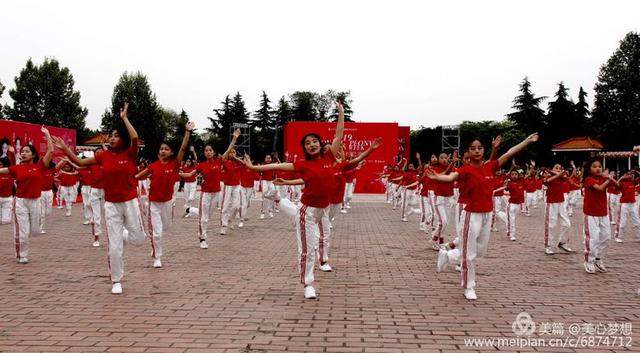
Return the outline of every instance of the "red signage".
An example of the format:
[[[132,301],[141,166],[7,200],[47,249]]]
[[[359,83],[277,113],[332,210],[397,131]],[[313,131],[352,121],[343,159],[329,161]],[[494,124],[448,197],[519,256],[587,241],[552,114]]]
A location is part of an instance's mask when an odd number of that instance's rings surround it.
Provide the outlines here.
[[[396,123],[356,123],[346,122],[345,127],[343,142],[347,154],[357,155],[369,148],[376,137],[383,137],[383,145],[368,157],[363,167],[356,174],[356,193],[384,193],[384,188],[379,179],[379,175],[387,164],[391,164],[398,153],[398,127]],[[289,122],[285,127],[285,150],[291,156],[297,156],[297,158],[304,158],[301,142],[303,136],[309,133],[316,133],[321,136],[323,142],[331,142],[335,133],[336,123],[314,122]]]
[[[398,144],[399,146],[398,155],[404,158],[408,161],[410,160],[410,127],[406,126],[398,126]]]
[[[22,147],[29,144],[34,145],[41,157],[46,151],[47,147],[45,138],[41,130],[41,125],[15,121],[9,120],[0,120],[0,141],[8,140],[15,150],[18,155]],[[56,136],[61,137],[72,150],[76,148],[76,130],[70,129],[46,126],[52,136]],[[4,150],[5,146],[3,144],[0,154],[6,153]],[[62,156],[61,152],[57,151],[57,156]]]

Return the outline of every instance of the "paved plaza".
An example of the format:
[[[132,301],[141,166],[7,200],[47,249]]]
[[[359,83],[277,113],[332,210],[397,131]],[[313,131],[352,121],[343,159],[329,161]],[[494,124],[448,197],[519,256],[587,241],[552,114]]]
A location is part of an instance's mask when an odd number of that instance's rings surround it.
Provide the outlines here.
[[[12,226],[0,226],[0,352],[260,352],[283,351],[310,352],[382,352],[521,351],[573,352],[587,349],[547,347],[484,347],[469,344],[469,338],[566,338],[570,327],[586,328],[601,323],[618,328],[609,342],[590,345],[596,351],[625,351],[638,349],[637,332],[640,328],[640,239],[628,235],[623,244],[609,242],[608,273],[586,274],[582,266],[582,215],[579,211],[572,219],[571,246],[577,254],[544,255],[542,208],[535,209],[532,217],[518,217],[519,240],[511,243],[502,230],[491,235],[488,257],[479,260],[477,301],[466,301],[459,285],[460,275],[452,268],[435,273],[435,253],[415,221],[401,223],[399,214],[374,196],[360,197],[348,215],[338,215],[331,248],[333,273],[316,272],[318,300],[304,300],[296,265],[296,242],[292,222],[281,213],[272,219],[258,220],[259,202],[253,204],[246,227],[218,236],[217,214],[210,223],[209,250],[198,248],[196,219],[175,218],[174,227],[166,234],[162,269],[153,269],[149,243],[139,247],[125,246],[124,295],[111,295],[105,241],[100,248],[91,247],[90,227],[81,225],[81,205],[75,205],[72,217],[64,217],[64,211],[56,208],[48,223],[48,234],[30,238],[30,263],[22,266],[15,261]],[[516,336],[521,326],[511,324],[522,311],[528,313],[536,325],[533,335]]]

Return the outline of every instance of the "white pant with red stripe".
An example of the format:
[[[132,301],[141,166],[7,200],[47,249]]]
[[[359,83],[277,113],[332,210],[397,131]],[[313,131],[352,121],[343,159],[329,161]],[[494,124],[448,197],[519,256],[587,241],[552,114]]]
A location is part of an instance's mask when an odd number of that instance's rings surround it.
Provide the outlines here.
[[[298,209],[301,208],[292,201],[288,199],[281,199],[279,202],[280,210],[286,215],[290,217],[291,217],[291,219],[295,221],[294,217],[297,215]]]
[[[14,236],[16,256],[17,258],[26,257],[28,256],[29,246],[29,236],[37,234],[41,209],[40,198],[30,199],[15,197],[14,200]]]
[[[585,247],[584,254],[584,258],[585,262],[592,262],[596,259],[602,259],[605,257],[608,247],[608,242],[611,236],[611,230],[609,217],[607,216],[598,217],[585,215],[584,224],[584,233],[585,237],[584,242]]]
[[[109,245],[108,252],[108,261],[110,272],[112,282],[120,282],[124,273],[124,242],[134,245],[143,245],[147,237],[143,225],[142,214],[138,198],[123,202],[114,203],[110,202],[104,203],[107,233],[106,232]],[[125,240],[124,233],[125,228],[129,234]]]
[[[209,220],[213,211],[216,207],[216,205],[221,197],[222,193],[218,192],[210,193],[212,192],[201,192],[200,198],[199,219],[199,239],[207,239],[207,229]]]
[[[81,186],[81,191],[83,206],[83,212],[84,220],[86,221],[90,221],[92,216],[92,213],[90,201],[90,195],[91,187],[86,185]]]
[[[436,195],[434,198],[435,222],[436,220],[437,222],[436,228],[432,234],[432,239],[442,244],[444,240],[443,235],[445,231],[448,224],[448,219],[447,212],[450,208],[452,197],[448,196],[442,196]]]
[[[41,209],[40,214],[39,227],[41,232],[46,230],[45,229],[46,217],[51,215],[53,207],[53,191],[51,190],[41,191],[40,201]]]
[[[545,213],[545,224],[544,243],[545,247],[557,247],[559,243],[566,244],[569,240],[567,234],[571,225],[564,202],[559,202],[557,203],[547,203]],[[557,232],[553,231],[557,224],[559,218],[560,222],[560,228]]]
[[[620,206],[620,201],[621,195],[619,194],[613,194],[607,193],[608,197],[608,213],[610,221],[614,221],[617,220]]]
[[[330,206],[328,208],[328,218],[332,225],[334,221],[336,214],[338,214],[340,210],[342,207],[342,203],[336,203],[334,204],[330,204]]]
[[[12,219],[13,211],[13,198],[14,197],[11,196],[7,197],[0,197],[0,224],[7,224],[11,223]]]
[[[491,230],[491,222],[492,212],[481,213],[469,212],[464,212],[464,218],[462,232],[462,241],[461,245],[462,261],[462,268],[461,272],[462,280],[461,284],[465,288],[475,288],[476,284],[475,275],[475,265],[476,259],[485,255],[487,251]]]
[[[299,200],[301,196],[302,185],[292,185],[291,188],[291,200],[295,202],[299,201]]]
[[[274,211],[274,202],[263,197],[262,199],[261,208],[261,213],[272,212]],[[275,187],[272,181],[262,180],[261,179],[261,183],[262,195],[263,195]]]
[[[190,208],[195,198],[196,191],[197,187],[197,182],[193,181],[195,182],[185,182],[184,185],[183,190],[185,202],[185,208]]]
[[[314,281],[314,270],[316,251],[319,251],[319,245],[322,229],[322,237],[325,244],[325,247],[320,254],[321,257],[328,259],[328,250],[330,233],[327,225],[328,217],[328,213],[327,208],[318,208],[302,205],[298,210],[296,216],[296,234],[298,249],[298,257],[300,280],[303,285],[312,285]]]
[[[401,216],[403,219],[410,216],[415,213],[417,214],[419,211],[418,207],[419,205],[418,196],[415,189],[412,190],[402,186],[401,203]]]
[[[275,187],[278,192],[280,198],[283,199],[288,199],[289,197],[289,186],[287,185],[276,185]]]
[[[77,197],[77,190],[75,186],[61,186],[60,189],[60,197],[65,203],[66,210],[70,212],[75,201]]]
[[[420,195],[420,201],[421,219],[420,223],[426,227],[427,223],[432,223],[433,215],[433,211],[431,205],[431,201],[429,197],[429,196]]]
[[[345,205],[350,205],[350,203],[353,197],[354,188],[355,186],[354,182],[350,182],[352,183],[346,183],[345,186],[344,201]]]
[[[242,187],[241,190],[241,205],[240,213],[242,221],[247,219],[247,212],[251,202],[251,200],[253,193],[253,188],[251,187]]]
[[[526,192],[525,195],[525,200],[524,209],[525,213],[530,214],[531,208],[537,203],[536,198],[536,192]]]
[[[635,203],[621,203],[620,209],[616,226],[616,230],[615,234],[616,238],[622,238],[623,233],[628,221],[630,221],[632,226],[636,229],[636,234],[640,239],[640,219],[637,208]]]
[[[521,204],[508,203],[506,210],[499,213],[497,215],[505,224],[507,237],[512,238],[516,238],[516,223],[517,215],[521,208]]]
[[[221,218],[221,225],[226,228],[229,224],[229,220],[233,220],[237,213],[239,216],[241,209],[241,185],[232,185],[234,186],[225,185],[223,197],[222,209]]]
[[[91,216],[92,232],[94,236],[98,236],[102,234],[102,228],[101,224],[102,218],[102,212],[104,209],[105,202],[104,197],[104,190],[100,188],[91,188],[90,193],[90,202],[92,214]]]
[[[462,230],[464,222],[464,217],[465,213],[464,209],[466,206],[466,204],[456,203],[455,206],[455,214],[454,216],[455,220],[456,238],[452,241],[457,245],[459,245],[460,240],[462,236]]]
[[[171,201],[162,202],[150,201],[149,206],[149,211],[147,215],[148,219],[148,229],[151,242],[152,252],[152,257],[159,260],[163,254],[162,237],[164,232],[170,228],[172,224],[172,212],[173,206]]]

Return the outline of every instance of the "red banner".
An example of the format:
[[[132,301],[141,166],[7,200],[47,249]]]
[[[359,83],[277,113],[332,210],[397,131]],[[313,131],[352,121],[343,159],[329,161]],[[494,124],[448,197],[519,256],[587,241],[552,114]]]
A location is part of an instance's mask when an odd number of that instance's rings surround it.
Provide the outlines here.
[[[384,188],[378,177],[386,165],[392,163],[398,152],[398,127],[396,123],[354,123],[346,122],[343,141],[346,153],[357,155],[369,148],[376,137],[383,137],[383,145],[368,157],[364,165],[356,174],[356,193],[384,193]],[[297,158],[304,158],[301,142],[302,137],[309,133],[316,133],[321,136],[323,142],[331,142],[335,133],[336,123],[312,122],[289,122],[285,127],[285,150],[291,156],[297,156]]]
[[[33,145],[37,150],[40,156],[44,155],[47,149],[46,140],[41,130],[41,125],[34,124],[9,120],[0,120],[0,141],[8,140],[10,144],[15,148],[16,154],[20,154],[20,148],[29,144]],[[76,143],[76,130],[70,129],[46,126],[52,136],[57,136],[62,138],[70,148],[75,149]],[[4,144],[0,154],[6,153]],[[61,152],[57,152],[56,156],[62,156]]]
[[[398,126],[398,155],[410,161],[410,127],[406,126]]]

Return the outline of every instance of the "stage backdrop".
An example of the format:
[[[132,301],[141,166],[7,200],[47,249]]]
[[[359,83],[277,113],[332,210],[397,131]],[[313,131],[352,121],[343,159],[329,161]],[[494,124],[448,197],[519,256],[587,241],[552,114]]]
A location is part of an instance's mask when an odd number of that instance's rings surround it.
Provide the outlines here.
[[[38,151],[41,156],[46,152],[46,140],[41,131],[41,125],[9,120],[0,120],[0,140],[7,138],[14,147],[18,153],[17,145],[24,146],[31,143]],[[59,136],[73,149],[75,149],[76,143],[76,130],[70,129],[46,126],[52,136]],[[63,154],[59,151],[56,151],[56,155],[60,157]]]
[[[384,193],[384,188],[377,174],[381,173],[385,165],[390,164],[398,153],[398,127],[396,123],[354,123],[346,122],[343,142],[347,154],[359,154],[368,148],[376,137],[382,137],[384,141],[382,146],[368,157],[363,167],[356,174],[356,193]],[[290,122],[285,125],[285,150],[291,157],[304,158],[301,143],[302,137],[308,133],[314,132],[320,135],[324,142],[331,142],[335,133],[336,124],[320,122]]]
[[[398,126],[398,149],[399,147],[398,155],[410,161],[410,127],[406,126]]]

